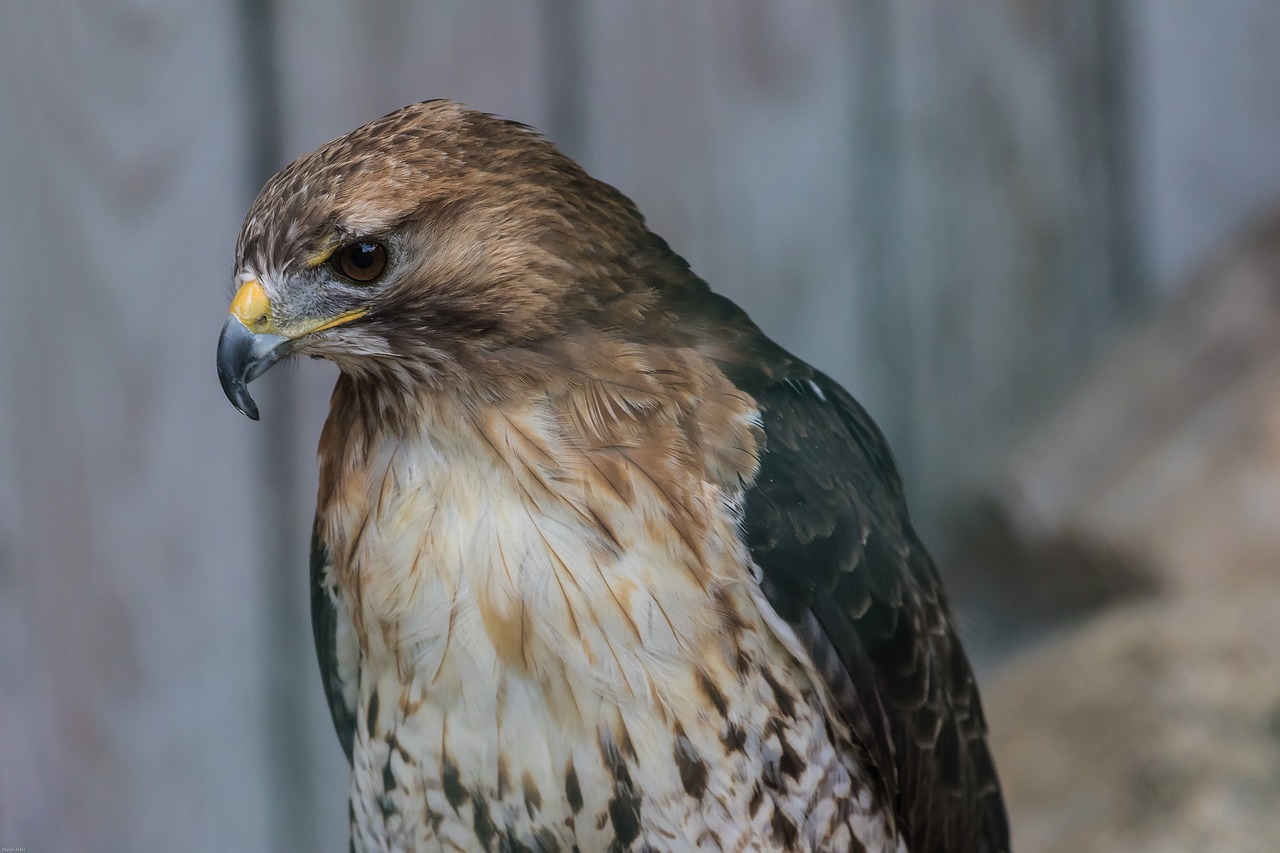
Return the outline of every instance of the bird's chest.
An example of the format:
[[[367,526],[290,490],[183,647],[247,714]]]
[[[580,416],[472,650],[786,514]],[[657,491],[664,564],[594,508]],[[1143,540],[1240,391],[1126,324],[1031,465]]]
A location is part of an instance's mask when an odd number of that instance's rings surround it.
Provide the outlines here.
[[[349,619],[359,643],[359,680],[352,785],[352,830],[357,849],[393,850],[446,842],[462,849],[811,849],[818,839],[875,838],[886,825],[870,806],[868,790],[832,740],[822,698],[761,619],[730,513],[703,518],[696,550],[658,496],[637,488],[626,494],[608,490],[551,441],[549,452],[522,471],[493,446],[495,437],[422,436],[411,442],[372,448],[365,464],[348,472],[321,514],[333,549],[340,618]]]
[[[660,505],[646,506],[643,497],[629,505],[599,494],[578,460],[546,457],[519,470],[492,449],[493,437],[455,430],[375,447],[364,464],[349,471],[321,515],[335,556],[335,583],[346,599],[364,659],[428,681],[437,702],[484,703],[514,678],[538,685],[556,706],[592,694],[610,700],[652,691],[652,672],[686,666],[708,634],[705,622],[718,590],[743,572],[736,549],[722,544],[711,566],[684,552]]]

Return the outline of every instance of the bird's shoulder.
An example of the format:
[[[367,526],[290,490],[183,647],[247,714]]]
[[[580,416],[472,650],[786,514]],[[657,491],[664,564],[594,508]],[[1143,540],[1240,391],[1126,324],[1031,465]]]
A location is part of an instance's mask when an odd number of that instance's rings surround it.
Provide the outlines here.
[[[762,433],[757,468],[743,495],[742,533],[769,603],[798,635],[844,719],[873,762],[894,802],[910,850],[1005,850],[1009,844],[1002,796],[986,740],[986,727],[974,676],[958,637],[936,567],[911,525],[901,481],[885,438],[865,409],[839,384],[773,343],[730,301],[701,288],[688,288],[678,309],[685,340],[709,356],[739,392],[754,401]]]

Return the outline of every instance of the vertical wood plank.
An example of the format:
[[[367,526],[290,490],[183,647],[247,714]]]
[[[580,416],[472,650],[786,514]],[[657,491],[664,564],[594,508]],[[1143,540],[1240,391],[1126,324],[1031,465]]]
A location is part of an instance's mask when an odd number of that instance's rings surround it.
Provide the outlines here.
[[[897,280],[877,282],[899,307],[889,313],[910,356],[910,367],[895,379],[902,387],[899,445],[904,474],[929,538],[940,540],[947,518],[1032,420],[1041,415],[1106,337],[1130,292],[1126,202],[1116,187],[1122,176],[1111,129],[1120,108],[1110,28],[1116,25],[1114,5],[1097,0],[1067,4],[1017,4],[993,0],[945,6],[913,0],[893,5],[890,26],[894,57],[891,75],[899,123],[899,220],[895,228]]]
[[[1214,3],[1198,3],[1193,0],[1129,0],[1127,34],[1133,44],[1128,72],[1133,80],[1132,142],[1142,227],[1142,250],[1157,289],[1167,294],[1225,240],[1254,218],[1274,208],[1280,198],[1280,158],[1276,154],[1280,128],[1280,5],[1270,0],[1220,0]]]
[[[296,428],[296,384],[290,374],[280,371],[265,384],[274,394],[278,416],[261,427],[256,445],[254,494],[247,496],[259,517],[262,535],[256,549],[265,568],[260,591],[264,603],[261,660],[264,712],[259,721],[265,742],[269,743],[265,781],[272,793],[269,844],[275,851],[311,851],[325,848],[315,812],[323,790],[324,751],[316,749],[324,725],[312,710],[316,694],[301,665],[312,646],[306,640],[309,602],[297,594],[298,518],[295,494],[300,469],[292,441]],[[281,157],[283,130],[278,16],[276,0],[237,0],[240,80],[244,90],[245,119],[248,125],[246,183],[252,193],[276,171]]]
[[[244,497],[253,487],[249,425],[221,400],[212,362],[217,330],[225,313],[229,251],[243,203],[243,107],[233,69],[236,30],[229,3],[123,4],[61,2],[0,5],[0,153],[0,227],[13,251],[0,282],[0,392],[3,396],[0,576],[5,610],[0,657],[0,841],[34,850],[98,851],[266,849],[270,804],[259,724],[262,694],[256,661],[261,645],[257,519]]]
[[[850,386],[865,384],[865,361],[858,359],[856,233],[849,188],[854,84],[846,44],[856,23],[848,4],[824,0],[786,4],[761,2],[647,3],[604,2],[584,7],[583,107],[585,137],[579,157],[593,174],[614,184],[635,200],[655,231],[665,237],[713,287],[741,304],[768,333]]]
[[[405,0],[377,0],[357,5],[336,0],[314,3],[297,0],[277,0],[280,17],[280,66],[283,74],[284,146],[290,159],[400,106],[431,98],[445,97],[540,127],[547,117],[546,74],[542,4],[533,3],[509,4],[494,0],[448,0],[427,4]]]

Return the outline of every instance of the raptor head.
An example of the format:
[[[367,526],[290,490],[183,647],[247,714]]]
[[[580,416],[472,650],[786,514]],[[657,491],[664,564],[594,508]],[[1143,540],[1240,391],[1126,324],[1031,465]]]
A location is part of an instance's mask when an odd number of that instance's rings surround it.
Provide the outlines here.
[[[237,243],[234,298],[218,345],[218,373],[226,395],[241,412],[256,420],[258,411],[246,385],[292,353],[330,359],[349,375],[370,377],[409,392],[423,385],[477,380],[502,369],[500,355],[584,322],[604,327],[644,311],[653,277],[640,274],[635,258],[655,241],[632,203],[613,188],[594,179],[528,127],[444,101],[429,101],[405,108],[366,125],[295,161],[267,182],[248,213]]]

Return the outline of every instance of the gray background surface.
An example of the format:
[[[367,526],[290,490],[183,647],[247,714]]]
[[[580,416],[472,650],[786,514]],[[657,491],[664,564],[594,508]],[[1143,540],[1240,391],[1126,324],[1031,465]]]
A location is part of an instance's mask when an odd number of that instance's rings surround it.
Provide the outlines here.
[[[848,385],[889,433],[924,535],[944,553],[968,499],[1122,327],[1157,307],[1211,249],[1280,196],[1280,5],[1270,0],[964,0],[721,0],[688,2],[221,0],[10,0],[0,5],[0,571],[0,844],[38,851],[345,850],[345,770],[316,678],[307,613],[306,546],[314,494],[314,451],[334,373],[318,363],[271,374],[256,390],[264,421],[250,424],[224,401],[213,371],[214,344],[227,307],[232,248],[241,217],[263,179],[295,156],[401,104],[446,95],[539,127],[594,173],[632,195],[658,232],[780,341]]]

